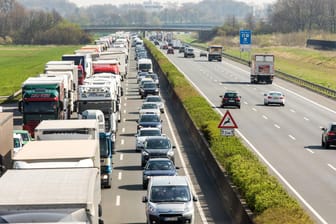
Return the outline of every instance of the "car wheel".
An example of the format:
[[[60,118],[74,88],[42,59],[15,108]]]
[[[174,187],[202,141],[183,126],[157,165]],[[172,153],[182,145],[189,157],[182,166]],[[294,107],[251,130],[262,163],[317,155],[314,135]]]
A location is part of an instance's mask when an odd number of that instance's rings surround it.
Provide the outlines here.
[[[330,144],[326,142],[324,144],[325,149],[329,149],[330,148]]]
[[[240,105],[236,107],[238,107],[239,110],[241,107]]]
[[[264,102],[264,105],[267,106],[269,104],[266,102]]]
[[[280,105],[284,107],[285,105],[286,104],[282,104]]]

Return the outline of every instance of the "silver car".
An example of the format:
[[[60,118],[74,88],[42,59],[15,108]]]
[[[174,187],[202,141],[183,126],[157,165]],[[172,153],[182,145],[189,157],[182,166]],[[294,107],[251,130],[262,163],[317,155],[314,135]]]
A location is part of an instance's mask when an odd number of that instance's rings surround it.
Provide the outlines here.
[[[264,105],[277,104],[284,106],[285,104],[285,96],[282,92],[276,91],[270,91],[264,94]]]
[[[159,106],[161,113],[164,113],[164,104],[161,97],[157,95],[150,95],[146,97],[144,101],[145,102],[153,102],[159,105]]]
[[[144,148],[144,143],[147,137],[152,136],[164,136],[166,135],[161,133],[161,129],[157,128],[142,128],[140,129],[139,129],[137,134],[135,135],[136,139],[136,143],[135,150],[138,151],[142,151],[140,150]]]
[[[198,199],[192,194],[191,187],[188,180],[186,176],[155,176],[150,179],[147,191],[147,195],[143,197],[142,201],[146,204],[146,213],[147,223],[194,223],[195,216],[194,213],[194,203]]]

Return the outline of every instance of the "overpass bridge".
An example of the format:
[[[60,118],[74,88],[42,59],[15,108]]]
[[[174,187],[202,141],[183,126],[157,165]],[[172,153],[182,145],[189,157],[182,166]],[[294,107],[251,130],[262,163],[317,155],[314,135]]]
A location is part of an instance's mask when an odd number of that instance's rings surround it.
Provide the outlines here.
[[[213,23],[215,24],[174,24],[152,25],[129,25],[125,26],[119,25],[91,25],[81,26],[82,29],[87,32],[105,32],[126,31],[165,31],[190,32],[211,32],[216,27],[221,25],[223,24],[217,24]]]

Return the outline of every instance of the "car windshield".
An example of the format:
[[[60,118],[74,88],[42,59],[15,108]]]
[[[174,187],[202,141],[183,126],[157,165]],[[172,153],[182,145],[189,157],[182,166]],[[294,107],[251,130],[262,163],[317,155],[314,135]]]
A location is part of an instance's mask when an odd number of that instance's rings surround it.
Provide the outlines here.
[[[174,168],[174,166],[172,162],[167,160],[165,161],[150,161],[148,162],[146,168],[144,169],[151,170],[173,170]]]
[[[150,201],[155,203],[160,202],[187,202],[191,200],[191,196],[190,194],[187,186],[152,186],[151,191],[150,197]]]
[[[29,141],[29,137],[28,133],[20,133],[21,136],[23,141]]]
[[[158,116],[153,116],[151,115],[147,116],[143,115],[142,117],[141,115],[140,122],[159,122],[160,120]]]
[[[268,94],[271,96],[282,96],[282,94],[278,92],[272,92]]]
[[[154,83],[144,83],[144,88],[156,88],[156,84]]]
[[[139,137],[140,136],[161,136],[161,134],[160,130],[141,130],[140,133]]]
[[[237,93],[229,92],[231,93],[225,93],[224,97],[227,98],[233,98],[237,96]]]
[[[158,109],[158,108],[157,104],[153,103],[145,103],[147,104],[143,104],[141,108],[142,109]]]
[[[146,143],[146,148],[149,149],[169,149],[171,146],[170,141],[167,139],[148,139]]]
[[[145,100],[148,102],[161,102],[161,99],[158,97],[149,97]]]

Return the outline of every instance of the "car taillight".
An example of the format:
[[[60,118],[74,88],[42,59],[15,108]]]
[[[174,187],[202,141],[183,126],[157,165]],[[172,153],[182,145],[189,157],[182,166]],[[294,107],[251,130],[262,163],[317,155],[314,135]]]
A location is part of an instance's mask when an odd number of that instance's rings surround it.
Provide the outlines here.
[[[272,99],[272,96],[268,96],[268,99]]]
[[[227,101],[229,99],[227,98],[223,98],[224,101]]]
[[[328,134],[326,135],[331,136],[335,136],[336,134],[335,132],[328,132]]]
[[[283,99],[285,97],[280,97],[280,99]]]
[[[236,101],[240,101],[240,98],[238,97],[237,96]]]

